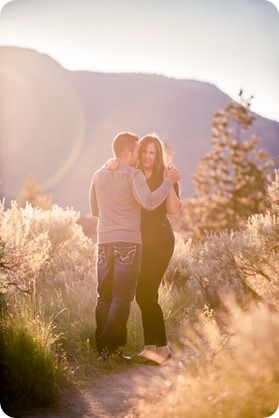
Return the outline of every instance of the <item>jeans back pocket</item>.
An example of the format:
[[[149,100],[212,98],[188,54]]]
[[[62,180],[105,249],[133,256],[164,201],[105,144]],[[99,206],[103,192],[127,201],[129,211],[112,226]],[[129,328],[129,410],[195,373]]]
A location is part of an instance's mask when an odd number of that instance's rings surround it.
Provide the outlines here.
[[[131,245],[122,247],[122,246],[115,245],[114,250],[115,262],[122,265],[132,265],[134,261],[137,249],[137,245]]]

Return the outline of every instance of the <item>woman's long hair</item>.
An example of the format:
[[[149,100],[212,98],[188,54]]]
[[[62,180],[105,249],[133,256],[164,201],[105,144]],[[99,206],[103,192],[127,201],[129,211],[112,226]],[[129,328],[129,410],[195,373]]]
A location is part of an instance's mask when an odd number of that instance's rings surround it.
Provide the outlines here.
[[[140,145],[139,150],[139,160],[137,166],[140,170],[144,172],[144,169],[141,163],[142,158],[142,154],[146,147],[151,143],[155,145],[156,149],[156,157],[155,164],[153,170],[152,175],[149,182],[152,189],[159,187],[163,180],[163,174],[166,167],[166,154],[165,150],[164,145],[160,139],[156,134],[150,134],[141,138],[139,142]]]

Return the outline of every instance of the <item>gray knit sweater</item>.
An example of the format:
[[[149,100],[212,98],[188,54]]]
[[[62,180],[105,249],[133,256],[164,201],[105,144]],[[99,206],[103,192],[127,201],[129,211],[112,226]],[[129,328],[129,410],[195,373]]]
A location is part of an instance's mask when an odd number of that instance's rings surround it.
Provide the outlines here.
[[[98,217],[97,236],[97,240],[98,244],[118,241],[127,242],[141,243],[140,223],[141,211],[141,207],[149,210],[153,210],[161,204],[166,198],[173,185],[172,181],[168,178],[164,180],[161,186],[153,192],[150,191],[143,173],[139,170],[127,165],[121,164],[116,171],[109,170],[105,165],[94,173],[90,188],[90,209],[93,216]]]

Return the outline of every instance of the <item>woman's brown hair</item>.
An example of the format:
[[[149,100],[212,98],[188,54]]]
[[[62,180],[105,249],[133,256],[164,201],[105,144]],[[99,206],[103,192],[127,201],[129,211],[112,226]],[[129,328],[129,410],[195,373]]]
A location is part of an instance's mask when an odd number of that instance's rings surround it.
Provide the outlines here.
[[[151,179],[151,183],[156,189],[160,185],[163,180],[163,174],[166,167],[166,154],[163,143],[160,139],[156,134],[150,134],[141,138],[139,142],[140,146],[139,147],[139,159],[138,163],[137,168],[144,172],[143,167],[141,163],[142,154],[146,147],[151,143],[156,147],[156,158]]]

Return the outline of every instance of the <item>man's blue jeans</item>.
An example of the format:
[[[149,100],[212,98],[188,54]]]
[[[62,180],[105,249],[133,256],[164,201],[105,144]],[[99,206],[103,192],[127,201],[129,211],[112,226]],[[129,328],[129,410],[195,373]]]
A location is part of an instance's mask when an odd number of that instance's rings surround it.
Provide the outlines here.
[[[130,311],[130,307],[135,295],[136,286],[141,266],[142,244],[124,242],[117,242],[113,243],[98,244],[97,270],[98,284],[97,289],[98,293],[96,309],[96,340],[97,348],[100,352],[104,349],[112,353],[116,351],[120,346],[125,346],[127,339],[127,323]]]

